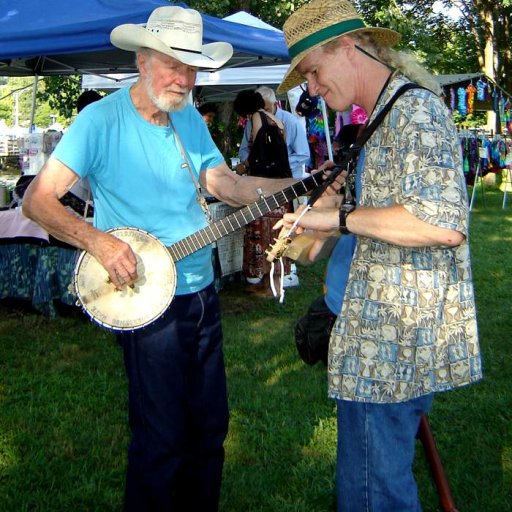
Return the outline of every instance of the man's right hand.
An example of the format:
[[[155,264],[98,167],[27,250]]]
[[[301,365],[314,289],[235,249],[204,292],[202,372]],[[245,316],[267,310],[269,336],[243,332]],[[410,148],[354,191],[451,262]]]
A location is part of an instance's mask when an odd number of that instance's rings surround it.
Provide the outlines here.
[[[116,288],[121,289],[132,284],[138,279],[137,270],[137,262],[136,257],[130,245],[109,233],[99,232],[89,251],[106,270],[112,283]]]

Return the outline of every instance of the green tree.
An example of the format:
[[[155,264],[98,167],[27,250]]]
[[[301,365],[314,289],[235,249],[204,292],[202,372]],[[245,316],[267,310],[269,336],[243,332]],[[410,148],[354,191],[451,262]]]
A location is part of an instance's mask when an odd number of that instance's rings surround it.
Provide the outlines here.
[[[52,109],[58,112],[61,117],[69,121],[76,112],[76,102],[81,92],[81,82],[79,76],[50,76],[44,78],[44,87],[38,94],[38,99],[43,102],[47,102]]]
[[[308,0],[284,0],[279,1],[271,0],[217,0],[213,1],[205,0],[193,0],[187,3],[191,7],[205,13],[221,18],[238,11],[245,11],[259,18],[269,24],[277,28],[281,28],[288,16]]]
[[[356,0],[367,21],[395,29],[402,34],[403,45],[418,52],[433,71],[439,73],[476,72],[481,71],[485,73],[507,91],[512,91],[512,78],[509,72],[512,62],[510,46],[511,46],[510,21],[512,13],[511,0],[428,0],[417,0],[413,2],[406,0]],[[444,11],[434,13],[434,4],[443,5]]]
[[[417,58],[431,71],[438,74],[474,71],[478,66],[476,53],[466,31],[461,32],[458,23],[445,12],[435,12],[433,8],[434,0],[418,0],[414,2],[408,2],[404,0],[356,0],[359,9],[368,24],[390,28],[400,33],[402,37],[399,48],[414,52]]]
[[[461,11],[460,25],[469,33],[477,53],[480,70],[484,71],[502,87],[508,91],[512,91],[512,79],[509,72],[512,62],[510,46],[511,42],[510,23],[512,12],[511,0],[469,0],[455,1],[442,0],[445,5],[458,7]]]
[[[19,127],[25,128],[29,128],[31,123],[32,101],[34,78],[30,77],[12,77],[5,80],[4,84],[0,86],[0,119],[4,119],[8,126],[15,126],[17,121]],[[39,79],[37,86],[39,92],[36,96],[36,102],[34,114],[34,124],[41,128],[45,128],[49,126],[54,118],[62,124],[67,125],[66,119],[45,100],[45,83],[43,79]]]
[[[5,120],[6,124],[10,126],[15,126],[17,122],[19,126],[28,128],[30,123],[30,117],[32,106],[32,102],[33,78],[27,77],[15,77],[7,79],[5,85],[0,86],[0,117]]]

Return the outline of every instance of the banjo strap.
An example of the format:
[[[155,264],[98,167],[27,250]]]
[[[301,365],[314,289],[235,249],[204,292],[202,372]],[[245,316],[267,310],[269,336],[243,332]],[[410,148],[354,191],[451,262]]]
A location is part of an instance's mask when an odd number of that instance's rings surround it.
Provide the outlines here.
[[[180,151],[182,155],[183,161],[181,167],[187,169],[190,175],[195,187],[197,195],[197,201],[199,202],[209,224],[211,223],[212,219],[211,213],[209,209],[205,198],[201,192],[201,188],[197,179],[188,160],[187,156],[180,138],[176,129],[174,125],[170,113],[169,118],[170,125],[174,133],[177,144]]]

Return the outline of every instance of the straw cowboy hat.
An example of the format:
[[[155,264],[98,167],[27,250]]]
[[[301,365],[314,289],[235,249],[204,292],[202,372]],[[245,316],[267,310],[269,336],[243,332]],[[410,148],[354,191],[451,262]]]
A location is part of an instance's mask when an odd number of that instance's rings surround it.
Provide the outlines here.
[[[312,50],[342,35],[358,33],[366,33],[371,35],[376,42],[391,47],[399,42],[401,36],[391,29],[368,27],[350,2],[346,0],[313,0],[303,6],[290,16],[284,24],[283,29],[291,61],[289,68],[277,90],[278,93],[283,93],[305,81],[295,69],[302,59]]]
[[[129,51],[136,51],[143,47],[149,48],[160,52],[188,65],[203,68],[219,68],[231,58],[234,51],[230,43],[220,42],[202,45],[203,29],[202,19],[200,13],[192,9],[187,9],[177,6],[167,6],[155,9],[151,14],[146,24],[123,24],[113,29],[110,38],[113,45],[121,49]]]

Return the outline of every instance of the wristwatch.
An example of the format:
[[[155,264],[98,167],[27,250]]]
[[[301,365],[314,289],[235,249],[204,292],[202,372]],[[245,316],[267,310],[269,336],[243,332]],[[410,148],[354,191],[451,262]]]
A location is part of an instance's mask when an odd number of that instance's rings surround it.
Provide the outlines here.
[[[345,203],[340,206],[339,213],[339,230],[341,234],[349,234],[351,233],[346,226],[346,222],[347,216],[351,213],[356,209],[356,205],[348,203]]]

